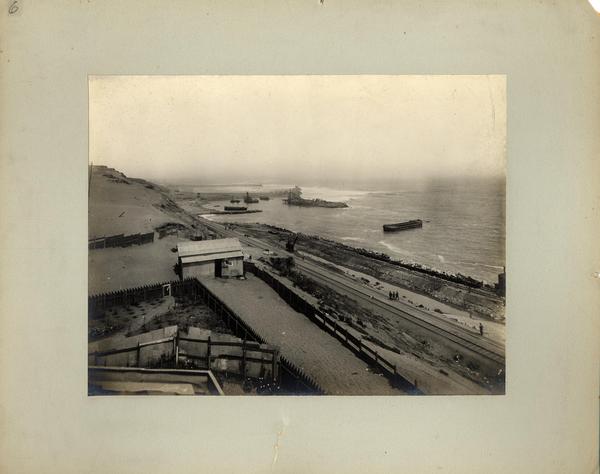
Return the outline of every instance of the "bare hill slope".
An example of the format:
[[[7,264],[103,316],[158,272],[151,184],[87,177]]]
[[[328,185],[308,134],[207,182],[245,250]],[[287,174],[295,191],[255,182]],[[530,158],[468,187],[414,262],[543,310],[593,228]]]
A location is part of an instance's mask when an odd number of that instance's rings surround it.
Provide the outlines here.
[[[89,238],[123,234],[131,234],[152,232],[162,225],[169,223],[178,224],[184,227],[183,232],[161,238],[156,235],[153,243],[138,245],[90,250],[88,256],[88,287],[90,294],[94,294],[170,280],[178,278],[172,269],[178,258],[172,251],[179,241],[184,240],[191,234],[200,234],[206,237],[206,231],[201,224],[197,223],[192,215],[187,213],[171,200],[166,189],[145,180],[126,177],[122,172],[102,166],[94,166],[92,170],[89,203]]]
[[[119,234],[130,234],[150,232],[162,225],[168,223],[179,223],[191,229],[194,219],[170,199],[166,189],[160,186],[142,179],[128,178],[122,173],[114,169],[101,166],[93,166],[90,187],[88,214],[88,229],[90,238]]]

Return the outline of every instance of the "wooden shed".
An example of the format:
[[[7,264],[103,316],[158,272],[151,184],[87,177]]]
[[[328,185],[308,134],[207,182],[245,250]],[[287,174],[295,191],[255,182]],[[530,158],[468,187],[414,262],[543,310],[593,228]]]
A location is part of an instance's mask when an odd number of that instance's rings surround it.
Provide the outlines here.
[[[183,278],[196,277],[235,277],[244,275],[243,264],[243,255],[241,245],[238,239],[234,238],[219,239],[199,241],[183,242],[179,243],[177,247],[178,253],[178,261],[181,268],[181,274]]]

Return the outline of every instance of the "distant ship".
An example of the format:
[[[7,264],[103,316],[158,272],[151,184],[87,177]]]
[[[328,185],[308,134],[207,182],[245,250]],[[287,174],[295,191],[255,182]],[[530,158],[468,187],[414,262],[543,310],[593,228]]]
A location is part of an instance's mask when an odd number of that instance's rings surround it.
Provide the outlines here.
[[[416,228],[421,228],[424,222],[420,219],[415,219],[417,220],[412,220],[400,223],[390,224],[384,224],[383,227],[384,232],[389,232],[398,231]]]
[[[260,196],[260,198],[259,196],[260,200],[270,200],[270,197],[268,196]]]
[[[240,201],[239,199],[233,198],[230,201],[230,203],[239,203]]]
[[[348,206],[345,202],[340,202],[326,201],[318,198],[312,199],[305,199],[301,197],[303,191],[296,185],[295,188],[288,191],[288,198],[283,200],[284,204],[290,205],[308,207],[338,208],[347,208]]]
[[[251,203],[258,203],[259,201],[258,199],[250,197],[249,193],[247,191],[246,196],[244,199],[244,202],[248,204]]]

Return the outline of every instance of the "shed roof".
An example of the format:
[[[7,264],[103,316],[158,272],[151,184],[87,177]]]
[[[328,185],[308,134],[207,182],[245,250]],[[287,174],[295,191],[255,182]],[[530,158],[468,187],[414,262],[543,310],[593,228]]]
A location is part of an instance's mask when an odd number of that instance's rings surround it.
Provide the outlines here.
[[[184,264],[201,262],[214,260],[217,259],[221,259],[242,258],[243,256],[242,251],[234,251],[232,252],[226,252],[214,253],[203,255],[196,255],[181,257],[181,263]]]
[[[242,249],[239,240],[235,238],[224,238],[226,239],[221,239],[197,241],[183,242],[179,243],[177,248],[179,257],[201,256],[205,256],[209,257],[214,254],[216,258],[221,258],[217,254],[237,252],[242,257]]]

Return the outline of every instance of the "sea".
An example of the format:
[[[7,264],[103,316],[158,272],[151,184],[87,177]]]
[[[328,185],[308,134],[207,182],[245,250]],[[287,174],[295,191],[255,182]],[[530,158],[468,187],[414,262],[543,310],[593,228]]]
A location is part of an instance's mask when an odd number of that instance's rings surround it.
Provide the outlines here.
[[[505,263],[505,178],[465,179],[447,179],[414,180],[398,183],[356,186],[349,189],[339,186],[313,186],[297,183],[301,188],[303,197],[346,202],[350,207],[335,209],[288,206],[278,197],[248,205],[249,209],[261,209],[261,213],[234,215],[205,215],[209,219],[220,222],[265,223],[312,235],[317,235],[349,245],[386,253],[392,258],[451,273],[460,273],[492,284],[496,283]],[[194,186],[194,192],[234,192],[247,191],[257,197],[262,193],[294,187],[288,183],[239,186]],[[382,224],[406,221],[413,219],[423,219],[422,228],[391,233],[382,231]],[[214,201],[207,206],[222,209],[230,201]]]

